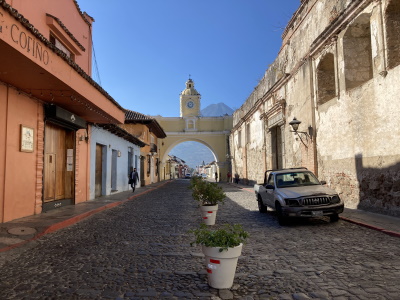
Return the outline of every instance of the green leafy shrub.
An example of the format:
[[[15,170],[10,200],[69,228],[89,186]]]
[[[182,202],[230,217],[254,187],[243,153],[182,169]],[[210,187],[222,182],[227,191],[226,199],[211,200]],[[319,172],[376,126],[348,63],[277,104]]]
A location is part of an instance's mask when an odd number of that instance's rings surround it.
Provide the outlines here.
[[[214,230],[209,229],[206,224],[201,224],[199,228],[190,230],[189,233],[193,233],[195,236],[195,241],[190,244],[192,246],[195,244],[204,246],[209,247],[220,247],[219,252],[238,246],[242,243],[246,243],[245,242],[249,235],[243,228],[241,224],[224,224],[221,228]]]
[[[189,188],[192,189],[193,189],[193,187],[199,183],[205,181],[201,178],[203,177],[194,176],[193,177],[192,176],[190,180],[190,184]]]
[[[197,201],[198,201],[200,206],[205,206],[203,205],[210,206],[215,205],[219,203],[223,204],[226,197],[226,195],[223,190],[221,186],[218,186],[218,184],[209,182],[202,179],[203,178],[195,177],[191,179],[190,187],[188,187],[192,189],[192,197]]]

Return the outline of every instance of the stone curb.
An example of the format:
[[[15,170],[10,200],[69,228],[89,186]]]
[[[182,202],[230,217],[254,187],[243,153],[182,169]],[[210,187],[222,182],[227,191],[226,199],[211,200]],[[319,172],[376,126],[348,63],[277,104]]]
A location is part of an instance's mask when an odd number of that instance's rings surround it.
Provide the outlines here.
[[[353,220],[345,217],[340,216],[340,220],[341,219],[348,222],[364,227],[374,230],[379,231],[383,233],[387,234],[391,236],[398,237],[400,238],[400,233],[388,230],[375,226],[358,221]]]
[[[63,221],[50,225],[41,232],[37,234],[32,238],[19,243],[14,244],[10,246],[0,249],[0,253],[8,251],[16,248],[38,239],[43,236],[47,234],[52,233],[61,229],[68,227],[81,221],[87,218],[104,210],[112,208],[118,206],[139,196],[143,195],[161,187],[171,182],[172,181],[166,181],[166,182],[147,190],[134,195],[126,199],[111,203],[72,217]]]

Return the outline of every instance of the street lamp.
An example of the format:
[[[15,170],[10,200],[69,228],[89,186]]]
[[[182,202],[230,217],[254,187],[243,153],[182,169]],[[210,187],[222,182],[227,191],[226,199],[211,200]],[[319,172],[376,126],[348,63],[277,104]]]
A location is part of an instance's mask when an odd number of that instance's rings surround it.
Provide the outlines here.
[[[290,132],[293,132],[298,135],[303,144],[307,147],[307,146],[304,142],[300,134],[304,134],[307,140],[307,144],[308,143],[308,139],[309,137],[312,141],[313,129],[310,125],[308,128],[309,133],[302,131],[298,131],[299,126],[301,123],[301,121],[297,120],[295,116],[294,119],[288,124],[291,125],[291,126],[293,130]]]
[[[301,121],[297,120],[295,116],[294,118],[290,123],[289,121],[289,125],[291,125],[294,132],[297,132],[298,128],[301,123]]]

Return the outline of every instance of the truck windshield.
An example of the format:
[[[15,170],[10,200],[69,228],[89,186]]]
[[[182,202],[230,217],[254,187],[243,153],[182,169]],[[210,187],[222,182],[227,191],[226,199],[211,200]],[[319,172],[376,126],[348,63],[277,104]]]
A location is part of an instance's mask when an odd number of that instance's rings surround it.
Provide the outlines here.
[[[307,172],[301,171],[303,172],[295,172],[276,174],[276,183],[278,188],[291,187],[305,186],[312,185],[320,185],[320,183],[317,178],[316,178],[312,172],[306,171]]]

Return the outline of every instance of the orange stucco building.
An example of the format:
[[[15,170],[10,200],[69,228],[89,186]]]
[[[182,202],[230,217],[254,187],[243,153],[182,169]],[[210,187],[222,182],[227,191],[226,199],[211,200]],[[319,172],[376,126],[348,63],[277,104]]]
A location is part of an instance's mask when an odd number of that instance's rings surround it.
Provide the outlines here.
[[[113,99],[91,78],[92,18],[81,11],[75,0],[37,0],[33,1],[19,0],[0,0],[0,223],[39,213],[45,210],[89,200],[90,152],[88,140],[91,124],[124,123],[126,113],[121,106]]]
[[[140,151],[140,171],[141,185],[143,186],[160,181],[160,172],[164,172],[164,170],[160,170],[160,163],[159,150],[157,146],[159,144],[159,140],[166,138],[165,132],[156,119],[134,111],[126,110],[125,120],[125,124],[119,125],[128,132],[139,139],[145,144]]]

